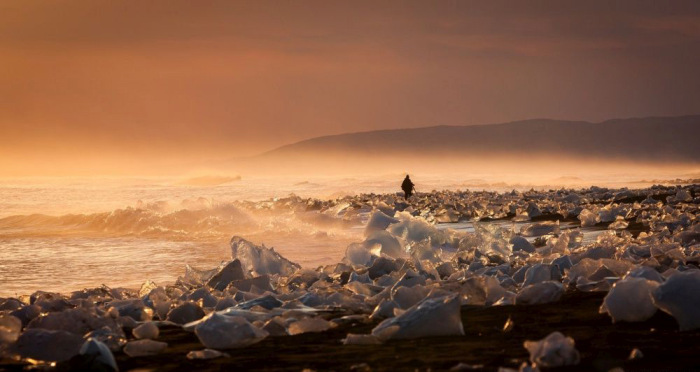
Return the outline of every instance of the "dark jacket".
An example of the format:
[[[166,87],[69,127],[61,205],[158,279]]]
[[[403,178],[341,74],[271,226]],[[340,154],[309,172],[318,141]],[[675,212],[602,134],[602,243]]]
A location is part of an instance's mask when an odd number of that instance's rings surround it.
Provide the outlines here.
[[[413,190],[414,186],[414,185],[408,177],[406,177],[403,182],[401,186],[402,190],[409,192]]]

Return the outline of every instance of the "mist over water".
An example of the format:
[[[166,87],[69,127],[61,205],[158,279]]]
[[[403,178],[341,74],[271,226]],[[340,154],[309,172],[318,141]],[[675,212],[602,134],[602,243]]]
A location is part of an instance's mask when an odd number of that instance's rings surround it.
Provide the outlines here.
[[[326,200],[364,193],[396,193],[405,173],[398,171],[394,173],[324,177],[238,177],[234,175],[214,175],[161,178],[23,178],[0,180],[0,286],[0,296],[28,294],[36,290],[64,292],[103,285],[114,287],[138,287],[146,278],[161,283],[174,282],[185,270],[185,264],[203,268],[211,268],[230,258],[229,239],[235,235],[273,247],[286,257],[306,267],[315,267],[340,261],[348,244],[362,240],[362,229],[368,213],[349,216],[339,213],[349,205],[342,204],[321,213],[308,198]],[[595,185],[618,187],[644,187],[650,185],[648,173],[619,173],[613,177],[610,173],[543,173],[534,177],[512,172],[495,174],[479,173],[410,173],[419,192],[449,189],[507,191]],[[692,170],[683,173],[673,170],[654,172],[654,180],[693,176]]]

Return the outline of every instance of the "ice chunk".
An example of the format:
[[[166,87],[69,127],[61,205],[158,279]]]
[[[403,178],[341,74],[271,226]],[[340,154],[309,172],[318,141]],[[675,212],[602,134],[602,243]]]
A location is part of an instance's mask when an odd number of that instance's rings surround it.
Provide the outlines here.
[[[610,229],[618,230],[622,230],[627,228],[629,224],[622,216],[617,216],[615,222],[613,222],[607,227]]]
[[[394,313],[394,309],[398,308],[398,304],[392,300],[382,299],[377,305],[374,309],[370,317],[372,319],[380,319],[392,317]]]
[[[148,321],[142,324],[135,328],[132,332],[135,338],[140,339],[156,339],[159,334],[159,329],[157,325],[153,322]]]
[[[15,346],[17,353],[22,357],[45,361],[65,361],[78,354],[84,341],[81,336],[65,331],[56,331],[41,329],[27,329],[20,335]]]
[[[299,265],[288,260],[270,248],[269,249],[264,246],[257,246],[250,242],[238,236],[234,236],[231,240],[232,259],[239,259],[241,263],[246,270],[260,274],[279,274],[283,276],[289,276],[302,267]]]
[[[0,299],[0,311],[13,311],[19,309],[23,306],[23,303],[18,300],[14,298],[8,298],[6,299]]]
[[[552,265],[557,266],[558,270],[559,268],[560,275],[564,275],[565,271],[570,269],[573,265],[571,261],[571,259],[569,255],[565,255],[558,258],[552,261]]]
[[[415,285],[417,286],[409,287],[401,286],[391,293],[393,302],[396,302],[401,309],[407,309],[424,299],[430,291],[430,289],[426,287],[419,285]]]
[[[389,258],[383,257],[379,257],[372,262],[372,266],[368,269],[368,273],[369,277],[373,280],[382,276],[382,275],[389,274],[399,269],[400,267],[397,262]]]
[[[578,218],[581,222],[581,226],[583,227],[587,227],[594,226],[598,223],[600,222],[600,218],[598,214],[594,212],[587,209],[583,209],[580,213],[578,217]]]
[[[551,281],[546,281],[525,287],[517,294],[515,302],[519,305],[522,304],[543,304],[558,301],[564,293],[564,289],[562,283]]]
[[[641,278],[628,277],[615,283],[604,299],[603,304],[600,309],[601,314],[607,312],[612,318],[613,322],[621,321],[632,322],[644,321],[652,317],[657,310],[652,301],[651,291],[657,288],[659,283]]]
[[[145,296],[141,298],[147,306],[152,307],[155,313],[159,319],[164,320],[167,316],[168,311],[169,311],[173,301],[171,301],[168,295],[163,287],[157,287],[152,290]]]
[[[469,364],[461,362],[454,366],[449,369],[449,371],[468,371],[483,370],[485,366],[482,364]]]
[[[33,319],[27,326],[27,328],[39,328],[51,330],[60,330],[70,332],[81,336],[88,332],[107,326],[112,329],[117,329],[118,326],[114,319],[106,317],[99,317],[81,308],[76,308],[58,312],[53,312]]]
[[[346,249],[344,262],[348,263],[355,266],[364,266],[368,265],[371,260],[372,256],[369,250],[366,245],[357,243],[351,243]]]
[[[178,277],[178,282],[188,287],[200,287],[210,279],[219,269],[217,268],[209,270],[200,270],[191,266],[186,263],[185,269],[185,273],[184,277]]]
[[[543,339],[539,341],[525,341],[524,346],[530,354],[530,361],[540,366],[547,367],[559,367],[579,364],[580,359],[580,354],[575,348],[575,342],[571,337],[567,337],[559,332],[553,332]]]
[[[611,270],[605,265],[601,265],[596,271],[587,278],[588,279],[592,281],[601,281],[607,279],[605,278],[615,277],[616,273]]]
[[[261,307],[270,310],[282,306],[283,303],[270,294],[265,296],[259,297],[251,300],[239,303],[236,308],[248,310],[256,306],[260,306]]]
[[[365,236],[371,235],[374,231],[381,230],[385,230],[389,225],[400,222],[400,221],[383,213],[382,211],[376,210],[372,214],[366,226],[365,231]]]
[[[200,319],[206,315],[200,306],[192,302],[185,302],[180,305],[174,308],[169,312],[167,316],[167,320],[171,321],[178,324],[185,324]]]
[[[447,243],[450,239],[450,235],[448,232],[440,230],[426,221],[425,219],[413,217],[410,213],[404,211],[396,214],[396,217],[400,222],[389,226],[388,231],[394,235],[403,238],[410,242],[419,242],[429,239],[434,246],[438,246]]]
[[[243,347],[259,342],[269,335],[267,332],[256,327],[250,323],[245,318],[238,316],[229,316],[212,313],[195,327],[195,333],[200,341],[205,347],[213,349],[229,349]]]
[[[92,338],[105,344],[110,350],[114,352],[121,351],[122,347],[127,343],[124,333],[121,329],[117,330],[112,330],[107,327],[104,327],[100,329],[90,332],[83,337],[86,338]]]
[[[204,307],[211,308],[216,306],[218,299],[210,293],[207,287],[202,287],[193,291],[186,296],[187,300],[197,303]]]
[[[152,309],[146,307],[142,300],[138,299],[139,300],[121,300],[111,301],[108,305],[117,309],[121,317],[128,316],[137,321],[144,321],[151,320],[153,313]]]
[[[422,242],[417,242],[409,246],[408,245],[410,253],[417,265],[421,263],[426,261],[430,263],[430,265],[438,265],[443,262],[440,257],[442,253],[442,249],[433,247],[431,246],[429,241],[424,241]]]
[[[147,281],[143,283],[138,293],[138,297],[142,297],[147,296],[150,292],[158,287],[155,283],[150,280],[147,280]]]
[[[418,274],[412,270],[407,270],[401,277],[392,287],[392,291],[394,291],[398,288],[402,286],[408,287],[412,287],[416,285],[425,285],[426,280],[423,276]]]
[[[478,239],[477,244],[478,251],[493,260],[504,262],[508,260],[512,252],[512,245],[509,241],[511,232],[496,226],[491,226],[487,224],[475,223],[473,225]]]
[[[637,348],[634,348],[630,353],[628,360],[635,360],[643,358],[643,354],[642,351]]]
[[[368,297],[373,296],[376,292],[370,285],[356,281],[352,281],[345,285],[345,288],[348,289],[354,293]]]
[[[333,323],[332,323],[320,318],[307,318],[291,323],[288,328],[288,333],[291,335],[295,335],[305,333],[312,333],[323,332],[333,327]]]
[[[527,269],[525,273],[525,277],[523,285],[524,286],[552,280],[552,266],[545,264],[535,264]]]
[[[372,335],[368,334],[347,334],[346,338],[342,340],[344,345],[376,345],[381,344],[381,341],[376,337]]]
[[[230,283],[236,280],[240,280],[245,279],[245,277],[240,260],[236,259],[230,262],[210,278],[206,285],[221,291],[225,289]]]
[[[207,360],[223,357],[227,358],[231,356],[227,353],[226,353],[211,349],[202,349],[204,350],[191,351],[187,353],[187,358],[191,360]]]
[[[504,296],[506,292],[504,288],[500,286],[498,279],[492,276],[475,276],[469,278],[464,281],[459,289],[461,295],[466,298],[466,303],[472,305],[490,305],[496,302]]]
[[[372,330],[372,335],[381,340],[396,339],[405,339],[436,336],[464,335],[464,329],[461,321],[460,304],[458,297],[455,295],[429,299],[427,299],[407,310],[399,316],[384,320]]]
[[[579,278],[588,278],[600,268],[602,264],[600,260],[595,260],[588,258],[583,258],[578,262],[570,268],[565,278],[567,283],[576,283]]]
[[[679,189],[676,194],[675,196],[675,200],[677,201],[684,202],[688,202],[692,200],[693,199],[691,195],[688,191],[687,189]]]
[[[521,228],[521,235],[528,237],[533,237],[545,235],[550,234],[558,234],[560,231],[559,225],[559,221],[554,222],[547,222],[535,223],[526,225]]]
[[[524,362],[520,365],[519,369],[514,369],[502,367],[499,367],[498,371],[496,372],[540,372],[540,370],[535,363],[531,365],[526,362]],[[612,370],[608,372],[613,372]]]
[[[22,323],[20,319],[14,316],[10,315],[0,315],[0,347],[4,344],[14,343],[18,338],[21,332],[22,327]]]
[[[515,235],[510,239],[509,243],[513,245],[512,249],[513,252],[522,251],[526,252],[531,253],[535,252],[535,247],[526,239],[524,237]]]
[[[148,339],[144,339],[140,340],[132,341],[126,344],[123,350],[125,354],[131,357],[147,356],[160,354],[162,352],[167,348],[168,344],[164,342],[155,341]]]
[[[282,320],[278,317],[274,317],[276,318],[271,319],[265,323],[262,329],[268,332],[270,336],[286,336],[287,332]]]
[[[110,368],[114,371],[118,371],[118,367],[115,359],[110,349],[103,343],[93,338],[88,338],[82,346],[78,354],[92,357],[93,363]],[[98,370],[93,364],[91,369]],[[104,368],[98,369],[103,370]]]
[[[690,270],[673,274],[662,284],[657,287],[652,293],[654,304],[660,309],[674,317],[678,323],[681,331],[690,330],[700,328],[700,270]]]
[[[626,277],[642,278],[660,283],[663,283],[665,279],[661,275],[659,272],[652,268],[647,266],[640,266],[629,271],[626,275]]]
[[[231,285],[237,289],[243,291],[250,292],[254,286],[263,291],[273,291],[270,281],[270,275],[262,275],[253,278],[247,279],[237,280],[233,281]]]
[[[363,243],[370,251],[373,255],[377,256],[386,255],[393,258],[398,258],[406,255],[399,241],[391,234],[385,231],[373,231]]]

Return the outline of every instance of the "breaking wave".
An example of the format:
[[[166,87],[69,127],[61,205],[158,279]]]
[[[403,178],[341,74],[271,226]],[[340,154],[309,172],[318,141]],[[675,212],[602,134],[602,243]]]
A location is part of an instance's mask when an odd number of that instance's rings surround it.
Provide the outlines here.
[[[215,203],[208,199],[202,198],[174,203],[163,201],[148,203],[139,202],[135,205],[107,212],[84,214],[69,214],[58,216],[39,214],[10,216],[0,219],[0,236],[13,237],[63,235],[96,236],[132,236],[179,240],[193,240],[217,238],[229,238],[235,234],[280,234],[327,235],[342,234],[349,229],[362,223],[363,216],[357,215],[350,218],[345,214],[338,214],[338,206],[322,211],[311,200],[293,197],[257,202],[237,202]]]

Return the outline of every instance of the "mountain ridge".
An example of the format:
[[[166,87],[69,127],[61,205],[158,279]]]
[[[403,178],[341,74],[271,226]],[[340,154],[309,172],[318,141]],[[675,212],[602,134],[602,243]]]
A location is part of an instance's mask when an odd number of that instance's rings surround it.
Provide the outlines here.
[[[555,154],[563,156],[640,160],[700,162],[700,146],[695,145],[700,135],[700,115],[684,115],[672,117],[657,116],[637,118],[611,119],[599,122],[546,119],[530,119],[501,123],[457,126],[453,125],[440,125],[414,128],[386,129],[320,136],[281,146],[254,157],[260,159],[301,155],[343,153],[378,154],[387,155],[391,154],[414,153],[418,150],[426,154],[449,154],[470,156],[488,154],[509,155]]]

